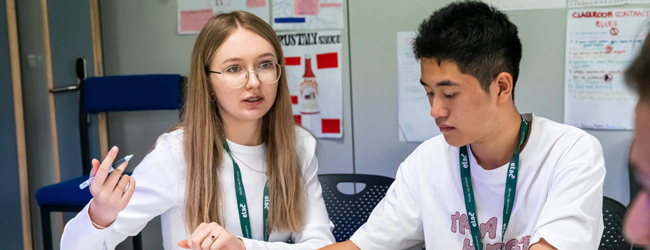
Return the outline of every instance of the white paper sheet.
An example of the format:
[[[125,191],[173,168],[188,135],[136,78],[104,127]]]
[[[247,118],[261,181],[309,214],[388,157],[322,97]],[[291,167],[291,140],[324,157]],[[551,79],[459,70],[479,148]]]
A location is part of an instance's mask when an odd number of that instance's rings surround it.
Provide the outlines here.
[[[398,80],[398,132],[400,141],[413,142],[421,142],[440,134],[439,130],[434,119],[430,114],[430,107],[426,93],[420,82],[420,62],[416,60],[412,50],[412,42],[416,32],[397,32],[397,39]]]
[[[210,19],[213,14],[229,12],[240,10],[246,11],[256,15],[268,23],[270,23],[270,13],[269,0],[178,0],[178,30],[179,34],[198,34],[207,21]]]
[[[650,3],[650,0],[568,0],[568,4],[570,8],[588,7],[597,6],[609,6],[613,5],[632,4]]]
[[[274,30],[340,30],[344,28],[343,13],[343,0],[272,0],[273,24]]]
[[[566,8],[566,0],[490,0],[489,3],[494,6],[501,10],[515,10],[538,9],[545,9]]]
[[[566,61],[565,86],[565,123],[583,128],[617,130],[633,130],[633,114],[635,104],[638,98],[634,92],[625,85],[624,78],[624,72],[628,65],[638,54],[647,33],[646,21],[649,13],[648,9],[615,9],[602,8],[598,9],[589,9],[569,10],[567,22]]]
[[[295,31],[293,32],[279,32],[278,36],[285,54],[285,65],[290,93],[292,97],[294,121],[310,130],[319,138],[341,138],[343,133],[342,81],[342,58],[341,31]]]

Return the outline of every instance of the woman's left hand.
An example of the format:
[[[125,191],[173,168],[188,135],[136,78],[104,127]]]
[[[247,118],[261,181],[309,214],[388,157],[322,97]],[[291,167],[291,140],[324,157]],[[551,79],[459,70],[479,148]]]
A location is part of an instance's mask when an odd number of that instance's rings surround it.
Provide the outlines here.
[[[189,239],[179,241],[178,244],[181,248],[197,250],[245,250],[246,248],[242,240],[230,233],[218,224],[214,222],[210,223],[203,223],[198,226]]]

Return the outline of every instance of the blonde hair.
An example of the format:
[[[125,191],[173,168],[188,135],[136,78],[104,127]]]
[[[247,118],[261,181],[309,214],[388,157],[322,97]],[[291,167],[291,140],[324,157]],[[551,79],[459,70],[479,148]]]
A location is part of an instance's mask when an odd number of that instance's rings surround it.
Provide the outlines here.
[[[284,56],[276,34],[266,22],[254,15],[243,11],[215,15],[209,20],[197,37],[192,53],[191,66],[187,85],[185,102],[179,126],[184,129],[184,153],[187,169],[185,203],[185,225],[191,233],[202,222],[216,222],[223,225],[223,203],[220,197],[223,191],[219,181],[221,164],[224,150],[222,143],[225,141],[224,126],[217,107],[217,99],[211,97],[212,90],[207,72],[208,67],[221,44],[236,30],[240,28],[246,29],[260,35],[273,46],[280,64],[284,63]],[[298,232],[302,230],[305,214],[304,208],[306,200],[303,193],[304,182],[296,149],[296,139],[292,113],[290,96],[284,67],[282,67],[282,73],[278,82],[276,99],[270,110],[262,117],[262,140],[266,145],[266,161],[270,200],[268,223],[270,231],[291,231]]]

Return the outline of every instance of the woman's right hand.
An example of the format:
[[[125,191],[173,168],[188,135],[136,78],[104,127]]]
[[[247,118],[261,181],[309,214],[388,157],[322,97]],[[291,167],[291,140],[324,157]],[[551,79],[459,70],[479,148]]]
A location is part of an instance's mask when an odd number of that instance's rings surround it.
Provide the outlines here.
[[[118,147],[113,147],[109,152],[101,165],[97,159],[93,159],[92,163],[93,167],[91,171],[90,175],[95,177],[89,188],[93,198],[88,210],[89,215],[91,220],[100,226],[107,227],[111,225],[117,217],[118,213],[126,207],[134,192],[135,186],[135,179],[127,174],[122,175],[124,170],[128,164],[127,162],[119,166],[109,175],[109,171],[118,151]]]

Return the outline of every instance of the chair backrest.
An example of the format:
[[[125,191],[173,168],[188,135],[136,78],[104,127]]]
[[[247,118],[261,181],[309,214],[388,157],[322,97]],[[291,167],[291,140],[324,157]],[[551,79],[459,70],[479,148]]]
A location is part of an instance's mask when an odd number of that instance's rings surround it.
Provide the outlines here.
[[[327,174],[323,175],[319,175],[319,180],[323,188],[323,196],[330,219],[334,223],[335,227],[333,232],[337,242],[347,241],[360,226],[364,224],[375,207],[384,197],[389,187],[393,183],[394,179],[388,177],[372,175],[352,174]],[[351,195],[342,193],[337,186],[340,183],[349,183],[365,183],[365,188],[359,192]]]
[[[80,85],[79,114],[79,123],[82,154],[83,174],[88,175],[92,167],[91,164],[89,148],[88,123],[87,118],[89,114],[104,112],[133,111],[154,110],[169,110],[182,109],[184,93],[185,83],[186,78],[179,75],[163,74],[156,75],[133,75],[121,76],[89,77],[81,81]]]
[[[602,210],[603,214],[604,226],[605,226],[599,247],[599,250],[614,250],[631,249],[631,245],[624,239],[622,227],[623,227],[623,220],[626,213],[627,209],[624,205],[617,201],[608,197],[604,197]]]

